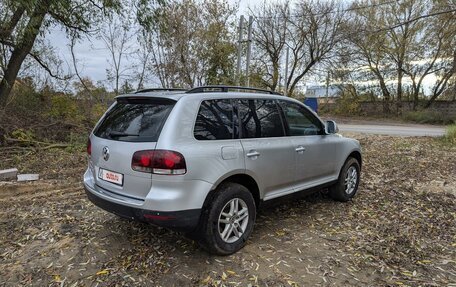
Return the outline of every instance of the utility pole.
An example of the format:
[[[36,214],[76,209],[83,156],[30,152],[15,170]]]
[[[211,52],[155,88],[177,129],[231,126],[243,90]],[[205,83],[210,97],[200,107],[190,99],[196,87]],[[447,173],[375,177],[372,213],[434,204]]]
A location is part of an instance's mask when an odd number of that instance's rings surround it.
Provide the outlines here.
[[[249,87],[250,85],[249,69],[251,54],[252,36],[252,30],[253,20],[253,16],[249,16],[248,33],[248,46],[247,50],[246,69],[246,86]]]
[[[287,45],[286,54],[285,73],[285,79],[284,88],[285,86],[284,96],[287,96],[288,90],[288,75],[289,59],[289,48]]]
[[[330,103],[329,102],[329,89],[330,73],[328,69],[327,73],[326,82],[326,104]]]
[[[241,15],[239,24],[238,35],[238,46],[237,63],[236,82],[238,86],[240,85],[241,71],[241,61],[242,43],[242,39],[243,39],[242,35],[243,33],[244,17],[245,16]]]

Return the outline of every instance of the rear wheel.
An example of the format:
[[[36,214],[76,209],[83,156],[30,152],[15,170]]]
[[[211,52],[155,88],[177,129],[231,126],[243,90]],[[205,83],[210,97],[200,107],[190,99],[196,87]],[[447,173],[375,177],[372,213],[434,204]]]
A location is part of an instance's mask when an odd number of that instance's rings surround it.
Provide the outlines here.
[[[207,250],[211,253],[221,255],[229,255],[241,249],[245,244],[253,229],[256,215],[256,211],[255,202],[252,195],[245,186],[235,183],[227,183],[220,186],[203,214],[200,229],[200,238],[199,243]]]
[[[349,157],[345,163],[340,173],[339,177],[337,181],[334,185],[329,188],[329,193],[330,197],[336,200],[344,202],[348,201],[354,197],[357,191],[359,183],[360,177],[360,166],[358,161],[354,158]]]

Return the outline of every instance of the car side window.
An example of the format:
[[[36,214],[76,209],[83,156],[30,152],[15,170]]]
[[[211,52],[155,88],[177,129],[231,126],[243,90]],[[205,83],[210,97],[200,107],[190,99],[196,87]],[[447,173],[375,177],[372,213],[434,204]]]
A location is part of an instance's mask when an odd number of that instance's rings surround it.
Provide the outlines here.
[[[233,111],[233,106],[230,99],[225,99],[221,100],[206,100],[201,103],[195,124],[194,131],[194,137],[198,140],[215,140],[232,139],[238,137],[236,118]]]
[[[275,101],[271,100],[254,99],[243,99],[238,101],[239,117],[241,125],[241,136],[244,138],[254,138],[277,137],[284,136],[284,129],[278,108]]]
[[[286,101],[279,101],[280,105],[282,109],[286,120],[288,124],[288,134],[291,136],[296,136],[317,135],[322,134],[323,130],[321,122],[309,111],[304,107],[298,104]]]

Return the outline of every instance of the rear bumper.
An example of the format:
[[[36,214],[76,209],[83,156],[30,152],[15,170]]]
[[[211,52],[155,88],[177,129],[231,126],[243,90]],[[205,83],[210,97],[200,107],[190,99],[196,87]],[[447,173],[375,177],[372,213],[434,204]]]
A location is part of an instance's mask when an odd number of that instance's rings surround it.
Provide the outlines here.
[[[191,232],[197,227],[202,209],[194,209],[178,211],[166,211],[166,212],[142,209],[116,203],[105,199],[99,196],[85,184],[84,185],[85,191],[90,201],[97,206],[107,211],[122,217],[150,223],[155,225],[182,232]]]

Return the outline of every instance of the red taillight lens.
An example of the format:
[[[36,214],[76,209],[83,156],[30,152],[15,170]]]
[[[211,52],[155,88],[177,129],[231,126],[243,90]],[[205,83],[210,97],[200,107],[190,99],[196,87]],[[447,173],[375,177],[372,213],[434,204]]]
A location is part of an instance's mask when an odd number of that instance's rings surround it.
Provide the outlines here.
[[[146,150],[142,151],[138,151],[133,154],[132,163],[132,169],[136,171],[152,173],[156,174],[173,175],[180,175],[186,173],[186,163],[183,155],[179,153],[174,151],[164,150]]]
[[[87,145],[87,152],[90,157],[91,155],[91,143],[90,138],[88,138]]]

